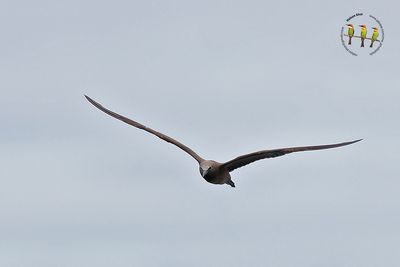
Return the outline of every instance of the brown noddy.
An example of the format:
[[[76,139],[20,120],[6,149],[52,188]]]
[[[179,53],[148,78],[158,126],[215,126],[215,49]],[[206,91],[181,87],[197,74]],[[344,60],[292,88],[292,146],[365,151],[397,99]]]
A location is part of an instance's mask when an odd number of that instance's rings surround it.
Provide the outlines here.
[[[198,154],[188,147],[180,142],[170,137],[152,129],[142,124],[107,109],[89,97],[85,95],[86,98],[89,102],[102,111],[111,116],[135,127],[146,131],[164,140],[165,141],[175,145],[186,152],[196,160],[199,164],[199,169],[202,176],[207,182],[214,184],[227,184],[235,188],[235,183],[231,180],[230,172],[236,169],[244,166],[256,161],[267,158],[272,158],[295,152],[316,150],[329,149],[349,145],[361,141],[362,139],[346,142],[333,144],[312,146],[295,147],[274,149],[270,150],[262,150],[248,154],[242,155],[224,163],[220,163],[213,160],[206,160],[199,156]]]

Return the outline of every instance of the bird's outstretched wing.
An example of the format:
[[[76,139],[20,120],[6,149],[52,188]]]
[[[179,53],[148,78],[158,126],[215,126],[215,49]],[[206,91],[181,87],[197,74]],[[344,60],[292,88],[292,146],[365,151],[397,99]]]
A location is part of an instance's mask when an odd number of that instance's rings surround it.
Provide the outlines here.
[[[199,163],[204,160],[197,154],[191,149],[178,141],[170,137],[152,129],[141,124],[128,118],[118,114],[114,112],[107,109],[89,97],[85,95],[86,99],[92,104],[99,109],[109,115],[115,118],[133,126],[146,131],[153,134],[167,142],[168,142],[175,145],[183,150],[193,157]]]
[[[284,148],[269,150],[264,150],[244,155],[238,157],[222,164],[222,166],[226,168],[229,172],[246,165],[259,160],[267,158],[272,158],[295,152],[327,149],[339,147],[349,145],[361,141],[362,139],[358,140],[334,144],[323,145],[313,146],[298,147]]]

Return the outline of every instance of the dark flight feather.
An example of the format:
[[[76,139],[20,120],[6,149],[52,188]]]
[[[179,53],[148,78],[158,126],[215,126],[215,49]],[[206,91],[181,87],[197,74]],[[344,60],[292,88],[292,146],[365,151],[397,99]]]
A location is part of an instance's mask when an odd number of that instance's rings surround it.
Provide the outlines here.
[[[202,158],[190,148],[176,140],[170,137],[152,129],[148,127],[130,119],[114,112],[104,107],[100,104],[89,97],[85,95],[86,99],[97,108],[102,111],[111,116],[126,123],[135,127],[143,130],[155,135],[165,141],[175,145],[186,152],[194,158],[199,163],[205,159]]]
[[[264,150],[240,156],[227,162],[222,164],[222,167],[226,168],[229,172],[249,164],[256,161],[267,158],[272,158],[282,156],[290,153],[304,151],[318,150],[334,148],[349,145],[361,141],[362,139],[353,141],[340,143],[324,145],[314,146],[294,147],[288,148],[284,148],[269,150]]]

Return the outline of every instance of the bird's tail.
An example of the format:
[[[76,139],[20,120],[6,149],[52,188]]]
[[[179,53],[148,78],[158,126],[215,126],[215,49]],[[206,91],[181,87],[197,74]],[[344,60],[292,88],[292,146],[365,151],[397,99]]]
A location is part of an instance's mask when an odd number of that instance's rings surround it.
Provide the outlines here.
[[[349,36],[348,46],[349,45],[351,45],[351,41],[352,37]]]
[[[235,185],[233,181],[231,180],[229,180],[225,183],[227,184],[231,186],[231,187],[235,187]]]
[[[361,38],[361,47],[364,47],[364,40],[365,39]]]
[[[374,41],[372,39],[371,42],[370,46],[372,49]]]

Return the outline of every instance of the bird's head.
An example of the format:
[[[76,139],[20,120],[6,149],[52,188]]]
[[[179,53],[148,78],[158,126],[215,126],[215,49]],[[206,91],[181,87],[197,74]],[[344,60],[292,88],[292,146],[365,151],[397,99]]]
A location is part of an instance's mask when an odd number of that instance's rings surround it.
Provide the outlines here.
[[[207,178],[205,177],[209,176],[210,171],[211,173],[212,167],[210,166],[204,166],[200,165],[199,170],[203,178]]]
[[[214,161],[208,160],[204,160],[206,161],[201,162],[199,166],[199,170],[203,178],[207,179],[206,180],[212,176],[216,169],[216,166]]]
[[[375,31],[378,31],[378,28],[377,27],[373,27],[371,28]]]
[[[366,29],[366,25],[360,25],[358,26],[364,29]]]
[[[350,28],[354,28],[353,24],[345,24]]]

